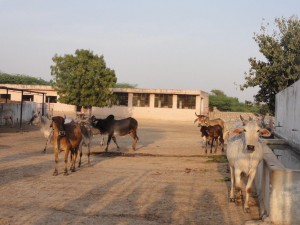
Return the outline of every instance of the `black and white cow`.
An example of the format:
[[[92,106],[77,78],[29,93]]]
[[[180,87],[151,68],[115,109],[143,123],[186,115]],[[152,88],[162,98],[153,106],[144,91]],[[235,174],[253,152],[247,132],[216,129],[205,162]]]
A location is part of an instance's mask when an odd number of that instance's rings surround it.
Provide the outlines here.
[[[124,136],[128,134],[134,139],[132,147],[134,151],[136,149],[136,145],[139,139],[137,135],[138,122],[134,118],[130,117],[124,119],[116,120],[115,121],[114,115],[109,115],[107,118],[103,119],[98,119],[94,116],[90,117],[91,124],[93,127],[99,130],[101,135],[103,135],[107,134],[108,136],[107,145],[105,149],[106,153],[108,151],[108,147],[112,138],[119,150],[119,147],[117,143],[115,135]]]

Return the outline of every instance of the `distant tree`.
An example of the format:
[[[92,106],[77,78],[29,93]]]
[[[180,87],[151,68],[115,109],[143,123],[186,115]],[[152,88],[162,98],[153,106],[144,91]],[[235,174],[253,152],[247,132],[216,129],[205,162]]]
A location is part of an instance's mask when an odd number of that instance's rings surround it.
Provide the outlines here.
[[[137,84],[122,83],[117,83],[113,86],[116,88],[136,88],[137,86]]]
[[[76,50],[74,55],[69,55],[69,54],[62,56],[55,55],[52,59],[54,63],[51,67],[51,73],[54,78],[52,86],[58,93],[59,97],[58,101],[63,103],[86,107],[96,106],[99,107],[110,106],[114,100],[114,96],[110,88],[115,86],[117,79],[114,70],[107,68],[103,55],[99,56],[88,50]]]
[[[267,28],[269,24],[261,26],[261,34],[255,33],[254,38],[259,47],[259,49],[265,58],[266,61],[258,60],[254,57],[249,58],[249,62],[251,67],[248,73],[245,73],[245,78],[246,82],[240,86],[241,90],[251,87],[259,86],[260,89],[254,97],[256,102],[265,103],[268,107],[270,112],[274,114],[275,108],[275,98],[276,94],[298,80],[300,75],[300,20],[295,16],[293,16],[288,19],[282,18],[275,18],[275,24],[278,30],[273,30],[272,34],[267,34]]]
[[[211,89],[211,93],[216,96],[220,96],[219,97],[223,96],[223,97],[227,95],[222,91],[217,89],[213,89],[212,91]]]
[[[43,80],[43,79],[30,76],[26,75],[16,74],[11,74],[0,72],[0,83],[3,84],[18,84],[35,85],[50,85],[50,82]]]
[[[231,97],[227,96],[224,92],[220,90],[214,89],[209,96],[209,106],[211,109],[215,107],[219,110],[221,111],[238,112],[259,112],[259,108],[260,108],[259,104],[252,104],[251,102],[247,101],[244,103],[240,103],[238,99],[239,98]]]

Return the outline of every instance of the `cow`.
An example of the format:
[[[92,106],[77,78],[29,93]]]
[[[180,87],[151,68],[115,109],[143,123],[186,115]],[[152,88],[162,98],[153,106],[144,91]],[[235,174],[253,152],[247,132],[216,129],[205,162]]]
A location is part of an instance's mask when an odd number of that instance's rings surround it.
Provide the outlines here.
[[[33,113],[33,115],[28,124],[38,126],[46,139],[45,147],[44,148],[42,152],[45,153],[46,153],[46,150],[47,146],[50,141],[52,136],[53,130],[54,129],[50,128],[51,120],[51,118],[47,116],[42,116],[40,112],[36,113]]]
[[[71,155],[71,165],[70,170],[75,173],[75,165],[78,153],[78,149],[79,149],[82,142],[82,134],[81,129],[79,124],[73,121],[69,123],[65,124],[65,119],[60,116],[53,116],[50,126],[53,130],[53,135],[52,142],[54,151],[55,161],[55,168],[53,173],[53,177],[58,175],[58,154],[62,151],[64,151],[64,160],[65,164],[64,175],[68,175],[68,170],[67,166],[68,162],[68,158],[69,152]]]
[[[219,125],[223,128],[222,129],[224,133],[224,121],[220,118],[218,118],[210,120],[208,116],[202,115],[197,115],[196,111],[195,114],[197,117],[194,121],[195,124],[198,120],[198,127],[203,126],[208,126]]]
[[[12,128],[14,125],[14,111],[10,109],[5,109],[2,111],[0,111],[0,116],[2,121],[3,120],[5,121],[5,125],[7,125],[10,123],[8,122],[9,120]]]
[[[78,167],[81,167],[82,149],[82,146],[85,145],[88,149],[88,165],[90,165],[90,148],[91,142],[93,137],[92,128],[89,123],[82,121],[78,121],[76,122],[80,125],[80,129],[82,134],[82,140],[80,144],[79,152],[80,156],[79,160]]]
[[[105,149],[106,153],[111,140],[112,138],[117,147],[119,150],[119,146],[117,143],[115,135],[124,136],[128,134],[134,139],[132,147],[134,151],[136,149],[136,145],[139,139],[137,135],[138,121],[131,117],[119,120],[115,120],[114,115],[110,115],[106,117],[108,118],[102,119],[98,119],[94,116],[93,115],[90,119],[92,127],[96,128],[101,132],[99,133],[103,135],[107,134],[108,136],[107,144]]]
[[[207,153],[207,147],[209,140],[211,145],[210,153],[212,153],[212,149],[214,141],[214,140],[216,141],[216,145],[214,153],[216,153],[218,145],[219,145],[219,141],[221,142],[222,146],[222,152],[224,152],[224,143],[222,127],[219,125],[216,125],[212,126],[201,126],[200,131],[202,133],[202,137],[205,137],[206,139],[206,148],[205,153]]]
[[[256,121],[249,117],[249,120],[245,120],[241,115],[241,117],[243,124],[243,128],[238,127],[230,133],[235,134],[228,139],[226,155],[229,163],[231,180],[230,199],[231,202],[240,202],[243,198],[241,186],[241,174],[244,173],[248,178],[246,186],[246,198],[244,204],[244,212],[250,212],[249,203],[249,198],[251,191],[252,184],[257,170],[258,165],[263,158],[263,146],[262,142],[259,138],[260,136],[264,137],[268,137],[272,134],[266,129],[262,129]]]
[[[80,130],[82,134],[82,140],[80,144],[80,152],[79,150],[80,157],[79,164],[78,162],[78,167],[80,167],[81,166],[82,148],[83,145],[87,146],[88,150],[88,163],[90,166],[90,146],[92,139],[93,136],[91,126],[87,123],[85,121],[75,120],[73,118],[67,117],[64,114],[64,124],[74,123],[74,122],[79,124],[80,126]],[[40,112],[36,113],[34,113],[28,124],[38,126],[46,139],[46,141],[45,146],[42,152],[46,153],[47,146],[51,139],[53,134],[53,130],[50,126],[52,122],[51,117],[47,115],[48,116],[42,116]]]

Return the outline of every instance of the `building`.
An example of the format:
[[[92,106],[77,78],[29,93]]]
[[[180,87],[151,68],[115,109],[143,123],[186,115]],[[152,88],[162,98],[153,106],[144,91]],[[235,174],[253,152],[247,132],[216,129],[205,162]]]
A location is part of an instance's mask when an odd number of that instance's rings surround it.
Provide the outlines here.
[[[208,93],[198,90],[185,90],[163,89],[151,89],[129,88],[112,88],[112,91],[116,94],[117,102],[115,106],[102,108],[96,107],[92,107],[92,114],[98,117],[104,117],[110,114],[114,114],[116,118],[122,118],[130,116],[137,118],[148,119],[178,120],[185,121],[193,121],[195,118],[195,113],[208,115],[209,109],[209,97]],[[38,103],[45,102],[49,110],[69,112],[70,111],[76,112],[77,107],[59,103],[56,102],[59,98],[56,91],[50,86],[36,85],[23,85],[1,84],[0,85],[10,88],[17,88],[23,90],[23,101],[32,101]],[[5,98],[14,101],[21,101],[22,94],[19,92],[0,89],[0,98]],[[44,95],[40,95],[32,93],[30,91],[47,93]]]

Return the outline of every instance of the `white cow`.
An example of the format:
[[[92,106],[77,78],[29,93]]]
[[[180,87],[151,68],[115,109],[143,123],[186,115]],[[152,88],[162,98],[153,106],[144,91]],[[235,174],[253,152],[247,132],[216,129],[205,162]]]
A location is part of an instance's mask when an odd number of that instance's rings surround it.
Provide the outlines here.
[[[250,212],[249,204],[249,196],[251,192],[251,188],[257,169],[259,163],[263,158],[263,148],[261,140],[260,141],[259,136],[269,137],[272,134],[266,129],[261,129],[257,122],[250,118],[248,122],[241,117],[244,127],[242,128],[237,128],[231,133],[237,133],[237,135],[233,136],[228,140],[227,149],[227,157],[229,162],[231,179],[230,201],[239,201],[242,199],[241,180],[241,176],[242,172],[245,173],[248,178],[246,186],[246,197],[244,205],[244,212]]]
[[[8,122],[9,120],[12,128],[14,125],[14,111],[10,109],[6,109],[1,112],[0,113],[1,119],[5,121],[5,125],[7,125],[10,123]]]
[[[51,118],[50,118],[47,116],[42,116],[39,111],[38,113],[34,113],[32,117],[29,122],[29,124],[33,124],[34,125],[39,126],[40,130],[43,134],[46,139],[45,147],[44,148],[43,152],[46,153],[46,150],[47,146],[51,139],[53,132],[52,128],[50,126],[51,122]]]

